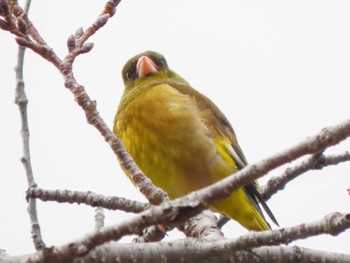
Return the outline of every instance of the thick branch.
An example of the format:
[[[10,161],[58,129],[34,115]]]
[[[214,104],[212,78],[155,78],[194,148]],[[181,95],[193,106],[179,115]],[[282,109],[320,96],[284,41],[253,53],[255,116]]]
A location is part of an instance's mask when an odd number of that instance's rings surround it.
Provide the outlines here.
[[[306,248],[294,246],[293,247],[285,246],[262,247],[253,249],[241,250],[237,251],[229,248],[224,245],[213,242],[198,241],[193,239],[186,239],[186,240],[142,244],[134,244],[134,246],[128,246],[123,244],[103,246],[99,252],[93,253],[93,256],[87,257],[87,259],[94,259],[94,257],[105,260],[106,263],[115,262],[116,257],[121,262],[125,263],[132,262],[141,262],[145,263],[150,262],[170,262],[168,263],[189,262],[218,263],[245,263],[249,262],[260,263],[278,263],[282,262],[286,263],[305,262],[346,263],[350,261],[350,255],[314,250]]]
[[[241,250],[235,250],[228,247],[222,242],[208,242],[188,238],[184,240],[150,243],[127,244],[111,243],[102,246],[96,249],[84,258],[75,259],[72,263],[93,263],[97,262],[112,263],[118,262],[129,263],[141,262],[145,263],[164,262],[170,263],[187,262],[220,263],[245,263],[249,262],[262,263],[278,263],[282,262],[286,263],[305,262],[344,263],[350,262],[350,255],[316,250],[295,246],[275,246]],[[43,258],[38,254],[27,255],[15,257],[8,256],[4,251],[0,252],[0,263],[20,263],[29,262],[44,263]],[[64,262],[63,260],[53,262]]]

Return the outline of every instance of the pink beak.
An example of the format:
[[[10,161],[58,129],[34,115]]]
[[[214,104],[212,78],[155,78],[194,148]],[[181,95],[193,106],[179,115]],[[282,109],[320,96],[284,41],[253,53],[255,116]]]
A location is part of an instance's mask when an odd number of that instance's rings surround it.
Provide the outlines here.
[[[138,76],[141,77],[151,74],[158,71],[154,63],[150,58],[146,56],[143,56],[138,59],[136,67],[137,69]]]

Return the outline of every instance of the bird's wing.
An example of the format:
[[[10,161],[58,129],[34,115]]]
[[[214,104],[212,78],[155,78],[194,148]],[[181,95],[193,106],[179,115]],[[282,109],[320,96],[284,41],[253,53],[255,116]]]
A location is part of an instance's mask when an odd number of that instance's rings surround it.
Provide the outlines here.
[[[177,89],[184,94],[188,94],[193,97],[197,104],[198,108],[207,111],[211,116],[209,117],[211,122],[213,122],[212,128],[213,126],[220,135],[225,142],[221,154],[225,155],[225,159],[229,158],[238,169],[241,169],[247,165],[248,163],[239,145],[234,131],[230,123],[225,116],[221,111],[212,101],[207,98],[202,94],[192,88],[188,89],[189,86],[178,83],[168,83]],[[256,180],[244,187],[246,193],[250,201],[258,212],[263,216],[262,212],[258,204],[259,201],[265,211],[270,218],[277,226],[279,225],[276,219],[266,203],[263,199],[261,195],[258,190],[260,188]]]

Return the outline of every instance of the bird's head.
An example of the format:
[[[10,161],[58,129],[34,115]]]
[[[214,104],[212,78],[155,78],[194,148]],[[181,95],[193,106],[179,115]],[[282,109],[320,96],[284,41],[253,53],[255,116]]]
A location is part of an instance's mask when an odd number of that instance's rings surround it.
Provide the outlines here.
[[[124,66],[122,71],[122,75],[126,90],[132,90],[135,86],[137,87],[145,85],[149,83],[154,82],[160,81],[168,79],[175,80],[183,82],[184,81],[181,77],[171,70],[169,68],[167,64],[166,60],[163,55],[160,54],[153,51],[146,51],[131,58]]]

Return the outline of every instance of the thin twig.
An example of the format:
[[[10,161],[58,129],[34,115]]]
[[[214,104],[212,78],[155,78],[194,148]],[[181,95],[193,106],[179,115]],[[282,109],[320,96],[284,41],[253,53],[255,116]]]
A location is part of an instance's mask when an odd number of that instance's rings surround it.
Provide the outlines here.
[[[25,48],[20,46],[18,49],[17,64],[15,68],[16,76],[16,85],[15,102],[19,107],[21,118],[21,122],[22,124],[21,129],[23,148],[23,156],[21,160],[25,168],[28,183],[28,187],[35,187],[37,186],[34,179],[30,156],[30,152],[29,139],[30,135],[29,131],[27,109],[28,100],[25,91],[24,86],[23,71]],[[40,227],[37,214],[36,203],[36,199],[29,199],[28,206],[27,210],[30,218],[31,224],[31,230],[33,242],[36,250],[41,250],[45,248],[45,244],[42,238]],[[27,0],[25,9],[27,13],[30,6],[31,1]]]
[[[35,188],[31,188],[27,190],[26,198],[35,198],[39,199],[43,201],[54,201],[60,203],[68,203],[85,204],[94,207],[100,207],[111,210],[120,210],[125,212],[138,213],[143,211],[151,205],[144,203],[124,198],[113,196],[102,196],[104,195],[94,193],[90,191],[86,192],[79,191],[63,190],[52,190],[42,189],[37,187]]]
[[[29,36],[26,36],[27,41],[28,39],[29,41],[30,37],[38,44],[43,46],[47,46],[47,44],[28,18],[26,10],[30,8],[29,7],[26,3],[25,6],[24,10],[20,7],[17,0],[10,0],[10,4],[12,12],[12,13],[15,17],[20,18],[24,20],[26,24]]]
[[[99,207],[98,206],[95,210],[95,230],[100,230],[103,226],[104,228],[104,218],[105,220],[104,212],[103,208]]]
[[[269,245],[278,245],[283,244],[287,245],[294,241],[311,237],[322,234],[327,234],[335,236],[346,230],[350,228],[350,214],[344,214],[335,212],[327,215],[323,218],[309,223],[305,223],[291,227],[276,229],[277,230],[258,232],[250,232],[230,241],[232,249],[246,249],[255,247],[259,247]]]
[[[330,155],[316,154],[308,157],[299,164],[292,167],[287,168],[281,175],[276,177],[272,177],[265,185],[260,187],[260,192],[266,202],[272,195],[285,188],[286,184],[300,175],[308,171],[313,170],[318,170],[331,165],[336,165],[342,162],[350,161],[350,154],[347,150],[346,152],[340,154]]]

